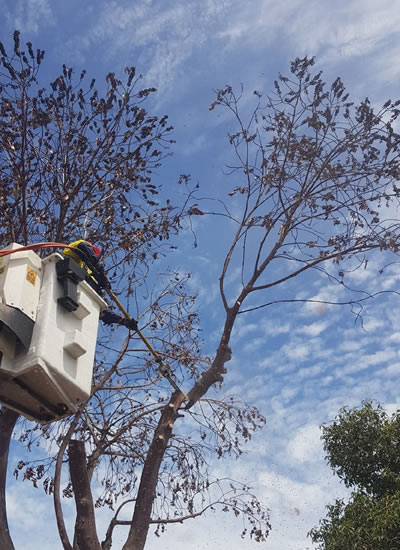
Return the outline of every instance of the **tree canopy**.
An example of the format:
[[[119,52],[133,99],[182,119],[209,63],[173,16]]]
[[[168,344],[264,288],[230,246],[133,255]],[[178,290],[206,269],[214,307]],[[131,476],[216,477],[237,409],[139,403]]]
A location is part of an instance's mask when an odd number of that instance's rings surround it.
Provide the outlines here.
[[[172,130],[167,118],[148,114],[145,103],[155,89],[139,89],[140,78],[133,67],[128,67],[122,80],[110,72],[98,90],[94,80],[87,81],[85,71],[78,75],[64,64],[61,74],[44,87],[40,79],[45,54],[28,43],[22,48],[17,30],[11,55],[0,44],[0,203],[5,220],[0,229],[0,246],[15,241],[24,244],[46,241],[70,242],[81,237],[102,247],[104,267],[114,290],[139,323],[160,355],[169,362],[178,384],[194,384],[211,360],[201,353],[195,298],[184,286],[190,274],[166,269],[163,259],[176,245],[173,240],[182,228],[184,218],[195,214],[188,177],[182,174],[170,190],[153,184],[152,173],[171,152]],[[93,380],[92,397],[76,415],[51,425],[22,424],[20,439],[30,450],[39,438],[49,450],[40,459],[23,456],[14,469],[14,475],[30,481],[52,495],[60,538],[65,549],[100,548],[95,521],[95,509],[106,506],[115,511],[100,547],[111,548],[114,529],[127,524],[118,517],[125,505],[135,511],[126,548],[143,548],[151,523],[159,533],[167,525],[200,515],[210,508],[229,510],[250,522],[249,534],[261,540],[269,527],[267,509],[260,504],[246,485],[213,477],[208,464],[210,456],[239,455],[252,432],[265,424],[264,417],[238,397],[208,401],[197,412],[183,412],[185,394],[171,391],[169,384],[163,379],[154,360],[131,333],[124,339],[112,329],[103,328],[100,332]],[[2,428],[0,489],[2,548],[12,549],[5,510],[5,482],[9,440],[18,415],[4,408],[0,418]],[[77,513],[74,540],[70,540],[63,518],[62,498],[75,498]],[[61,474],[66,459],[69,464],[70,483],[62,487]],[[91,481],[96,478],[103,489],[96,500],[92,497]],[[187,418],[179,434],[172,432],[176,419]],[[178,185],[185,199],[174,205],[172,198]]]
[[[333,423],[322,427],[322,437],[328,463],[347,487],[353,489],[349,503],[337,499],[333,505],[328,506],[327,518],[320,521],[320,525],[310,532],[311,537],[321,550],[337,550],[345,548],[351,550],[372,550],[378,548],[386,550],[395,550],[400,545],[400,461],[399,456],[400,434],[400,411],[389,416],[381,406],[368,401],[360,408],[342,409]]]

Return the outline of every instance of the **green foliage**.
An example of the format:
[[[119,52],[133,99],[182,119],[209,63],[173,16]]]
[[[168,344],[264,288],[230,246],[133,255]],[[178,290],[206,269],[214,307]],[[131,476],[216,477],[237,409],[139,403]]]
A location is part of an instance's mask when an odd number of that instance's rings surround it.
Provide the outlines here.
[[[400,459],[399,455],[400,435],[400,410],[390,417],[380,405],[374,406],[371,401],[366,401],[360,409],[342,409],[333,423],[322,428],[322,437],[327,461],[346,486],[355,489],[348,503],[338,500],[334,504],[327,507],[328,515],[309,534],[320,550],[394,550],[400,548]]]
[[[344,482],[347,487],[357,487],[374,496],[380,496],[400,489],[400,414],[395,414],[390,418],[379,404],[375,409],[371,402],[365,402],[363,408],[351,410],[342,409],[334,422],[330,425],[322,428],[323,432],[324,448],[327,453],[327,460],[335,472]]]
[[[315,528],[309,533],[314,543],[319,543],[318,549],[326,550],[397,550],[400,546],[400,490],[392,494],[379,498],[367,495],[361,492],[353,493],[352,497],[346,506],[340,499],[333,505],[328,506],[328,512],[327,519],[321,520],[319,528]]]

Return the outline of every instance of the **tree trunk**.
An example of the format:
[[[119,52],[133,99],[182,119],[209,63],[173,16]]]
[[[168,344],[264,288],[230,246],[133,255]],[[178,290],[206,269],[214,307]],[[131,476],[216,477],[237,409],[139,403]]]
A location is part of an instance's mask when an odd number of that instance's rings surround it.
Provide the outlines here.
[[[160,466],[171,435],[174,423],[178,415],[178,411],[184,400],[185,396],[180,392],[175,392],[172,396],[169,403],[163,410],[157,427],[143,468],[130,530],[127,540],[122,550],[143,550],[145,545],[151,518],[152,507],[157,484]]]
[[[9,533],[6,508],[6,483],[9,448],[10,442],[14,427],[19,416],[18,413],[6,408],[3,408],[0,413],[0,546],[1,550],[14,550],[14,546]]]
[[[86,462],[86,455],[84,442],[79,440],[71,440],[69,444],[69,465],[71,481],[73,487],[75,499],[77,515],[75,530],[77,544],[80,550],[102,550],[97,535],[94,508]]]
[[[231,358],[232,351],[229,344],[232,331],[240,306],[246,296],[245,291],[243,291],[238,302],[228,312],[219,345],[217,349],[215,357],[209,369],[203,372],[199,380],[194,385],[187,395],[188,401],[184,409],[190,409],[202,396],[206,394],[211,386],[216,383],[222,383],[224,375],[226,372],[225,365]]]
[[[130,530],[127,540],[122,550],[144,550],[150,522],[153,503],[158,479],[159,471],[172,431],[175,422],[179,414],[179,409],[186,398],[181,392],[175,392],[162,413],[157,427],[143,468]],[[208,370],[204,372],[199,381],[195,383],[188,395],[188,403],[185,408],[189,409],[207,392],[211,385],[222,381],[225,373],[225,363],[231,359],[231,352],[229,342],[231,333],[241,302],[238,302],[228,313],[223,332],[213,363]]]

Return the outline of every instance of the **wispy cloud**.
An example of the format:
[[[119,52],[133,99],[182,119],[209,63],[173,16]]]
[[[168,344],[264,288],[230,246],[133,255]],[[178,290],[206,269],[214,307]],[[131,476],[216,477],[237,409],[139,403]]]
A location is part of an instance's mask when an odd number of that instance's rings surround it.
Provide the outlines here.
[[[37,34],[42,26],[55,25],[55,19],[53,7],[49,0],[31,0],[27,2],[23,0],[18,0],[14,3],[12,11],[7,5],[3,6],[4,2],[0,2],[0,5],[3,13],[11,26],[28,34]]]
[[[184,64],[204,46],[210,36],[214,35],[216,25],[221,24],[221,16],[227,13],[228,8],[227,3],[210,0],[199,3],[193,0],[186,1],[180,0],[159,4],[146,0],[133,5],[131,1],[103,2],[98,6],[84,35],[71,38],[68,46],[78,49],[85,57],[89,49],[107,41],[106,55],[111,59],[119,57],[123,51],[125,59],[132,58],[146,74],[145,82],[165,91],[173,84],[179,94],[179,79],[185,80]]]

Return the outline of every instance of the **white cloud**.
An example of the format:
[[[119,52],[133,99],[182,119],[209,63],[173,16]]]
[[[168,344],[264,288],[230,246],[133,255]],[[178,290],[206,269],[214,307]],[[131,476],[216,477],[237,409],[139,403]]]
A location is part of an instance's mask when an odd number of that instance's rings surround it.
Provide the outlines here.
[[[320,365],[316,365],[312,367],[308,366],[304,368],[299,369],[296,374],[296,378],[302,379],[314,377],[319,375],[325,370],[326,366]]]
[[[53,8],[49,0],[31,0],[27,2],[23,0],[17,0],[14,7],[14,12],[12,16],[10,14],[10,18],[14,19],[13,23],[16,29],[18,29],[26,33],[33,33],[37,34],[41,26],[49,26],[55,24],[55,18],[53,12]]]
[[[317,53],[322,49],[326,50],[325,61],[336,61],[344,57],[365,55],[372,52],[388,34],[396,32],[400,16],[388,0],[381,1],[373,0],[355,0],[351,3],[341,0],[329,5],[329,17],[326,16],[327,10],[326,1],[310,0],[306,3],[296,0],[290,0],[282,4],[269,0],[259,2],[251,1],[244,4],[236,2],[231,19],[227,20],[226,28],[220,31],[220,36],[229,39],[231,47],[237,43],[258,49],[261,44],[268,45],[279,36],[285,36],[285,47],[296,45],[298,53]]]
[[[286,355],[286,357],[290,360],[303,361],[310,357],[310,347],[307,343],[302,343],[299,341],[294,341],[289,344],[286,344],[281,348],[281,352]]]
[[[305,325],[300,327],[296,330],[297,333],[312,337],[317,336],[323,332],[327,329],[329,325],[329,321],[325,321],[323,322],[316,322],[309,325]]]
[[[283,388],[280,394],[282,398],[282,400],[286,402],[291,400],[292,398],[296,396],[299,390],[300,389],[296,388],[292,387],[293,388]]]
[[[367,368],[373,366],[384,364],[392,361],[393,360],[398,359],[398,354],[393,350],[380,350],[373,353],[366,355],[362,356],[357,360],[351,364],[346,367],[342,369],[342,373],[345,374],[354,373]]]
[[[313,424],[308,424],[299,430],[294,437],[289,443],[287,447],[287,452],[292,461],[297,462],[320,462],[323,458],[323,454],[320,437],[321,433],[319,425]]]
[[[219,31],[219,35],[224,41],[227,40],[226,46],[231,48],[236,47],[238,43],[245,47],[260,48],[261,43],[265,46],[269,45],[275,38],[280,28],[286,35],[291,25],[290,22],[299,7],[302,3],[301,0],[290,0],[284,4],[278,3],[271,0],[265,0],[260,2],[252,1],[244,3],[236,1],[231,3],[231,17],[226,21],[225,28]]]
[[[380,328],[384,327],[386,323],[385,324],[385,320],[371,317],[369,317],[364,321],[363,326],[364,330],[371,333],[375,331]]]
[[[15,544],[16,548],[28,547],[31,548],[39,548],[42,550],[54,550],[61,547],[57,530],[54,514],[52,511],[52,497],[44,495],[41,488],[33,489],[29,482],[20,482],[17,484],[13,483],[7,490],[7,510],[10,532]]]
[[[262,321],[261,325],[267,337],[273,337],[289,333],[292,329],[292,325],[287,321],[283,322],[279,319],[272,321]]]
[[[340,352],[344,353],[349,352],[354,352],[354,353],[361,349],[361,348],[367,344],[367,341],[364,339],[345,339],[339,343],[339,348]]]
[[[384,373],[381,374],[392,377],[398,377],[400,374],[400,364],[399,362],[395,362],[385,369]]]
[[[321,278],[317,281],[319,286],[318,292],[314,294],[308,290],[302,290],[296,294],[296,299],[303,300],[312,300],[309,302],[304,303],[303,310],[303,315],[309,315],[311,314],[321,316],[325,315],[329,312],[331,316],[336,307],[335,303],[343,301],[344,289],[342,285],[326,284],[327,279]]]
[[[199,3],[193,0],[185,1],[181,0],[160,4],[145,0],[134,4],[128,0],[103,2],[93,15],[96,17],[87,28],[84,36],[76,36],[68,42],[71,48],[76,48],[84,54],[92,47],[107,40],[108,44],[107,55],[111,58],[123,50],[130,58],[133,52],[139,53],[138,65],[146,69],[146,83],[165,91],[176,85],[178,77],[184,80],[183,64],[190,59],[195,51],[205,44],[213,28],[217,23],[221,24],[221,17],[230,7],[223,2],[208,0]]]
[[[327,495],[341,495],[345,493],[336,480],[332,478],[326,470],[314,467],[314,481],[307,483],[295,480],[287,476],[278,475],[274,472],[263,472],[259,474],[259,481],[264,490],[265,496],[271,508],[271,516],[273,528],[268,542],[270,550],[299,550],[311,545],[310,541],[306,539],[306,534],[318,521],[325,513],[324,507],[327,503]]]

